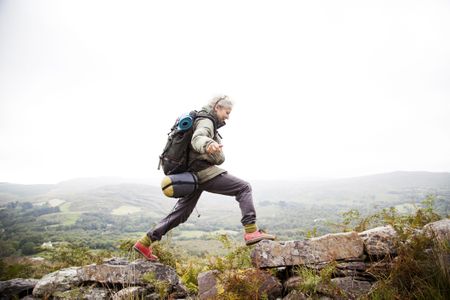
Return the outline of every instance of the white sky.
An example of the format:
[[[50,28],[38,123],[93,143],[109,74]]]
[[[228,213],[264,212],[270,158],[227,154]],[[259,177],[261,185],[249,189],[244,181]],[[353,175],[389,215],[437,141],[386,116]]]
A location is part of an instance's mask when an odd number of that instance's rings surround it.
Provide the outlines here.
[[[235,106],[227,126],[221,130],[227,160],[223,167],[243,179],[294,179],[355,176],[400,170],[450,171],[450,1],[212,1],[35,1],[0,1],[0,181],[23,183],[53,183],[76,177],[111,176],[147,178],[151,184],[163,176],[156,166],[169,129],[177,116],[192,109],[198,109],[212,96],[224,93],[235,99]]]

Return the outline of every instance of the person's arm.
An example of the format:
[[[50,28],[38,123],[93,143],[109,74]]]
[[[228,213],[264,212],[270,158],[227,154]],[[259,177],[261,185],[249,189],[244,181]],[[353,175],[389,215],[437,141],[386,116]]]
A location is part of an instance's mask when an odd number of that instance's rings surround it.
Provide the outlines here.
[[[208,119],[204,118],[199,120],[196,125],[191,142],[192,148],[196,151],[202,154],[209,154],[208,160],[215,164],[220,164],[224,162],[225,158],[222,151],[222,145],[214,140],[214,126],[212,121]]]

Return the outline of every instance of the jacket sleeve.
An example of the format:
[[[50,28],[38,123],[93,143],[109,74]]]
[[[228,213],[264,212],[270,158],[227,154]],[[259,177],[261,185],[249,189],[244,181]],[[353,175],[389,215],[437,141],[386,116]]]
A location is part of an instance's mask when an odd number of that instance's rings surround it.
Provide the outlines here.
[[[214,139],[214,127],[212,121],[208,119],[204,118],[205,119],[200,119],[196,122],[194,131],[191,142],[191,145],[194,150],[202,154],[206,154],[206,149],[208,145],[214,142],[213,137]]]
[[[207,154],[206,150],[209,145],[215,141],[220,144],[220,139],[215,139],[214,132],[214,126],[212,121],[206,118],[202,118],[197,121],[195,125],[195,129],[192,137],[191,144],[192,148],[198,153],[202,154],[203,158],[210,162],[214,164],[219,165],[223,163],[225,159],[223,151],[213,154]]]

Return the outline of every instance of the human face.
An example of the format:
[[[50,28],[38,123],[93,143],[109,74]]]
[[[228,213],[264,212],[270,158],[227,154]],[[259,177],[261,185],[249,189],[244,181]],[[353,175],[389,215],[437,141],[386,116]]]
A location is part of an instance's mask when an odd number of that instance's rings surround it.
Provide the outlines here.
[[[215,108],[216,115],[218,119],[219,122],[225,122],[225,120],[229,119],[229,115],[230,115],[232,109],[231,108],[227,108],[219,106]]]

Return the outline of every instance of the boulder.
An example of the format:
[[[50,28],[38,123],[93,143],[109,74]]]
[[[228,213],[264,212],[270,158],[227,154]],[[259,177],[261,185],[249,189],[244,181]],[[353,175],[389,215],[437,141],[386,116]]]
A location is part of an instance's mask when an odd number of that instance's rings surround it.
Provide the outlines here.
[[[79,271],[79,277],[84,282],[96,282],[105,285],[120,285],[124,286],[141,285],[145,285],[148,283],[143,280],[143,275],[147,273],[154,273],[156,281],[167,281],[171,286],[175,286],[179,283],[179,279],[174,269],[166,265],[160,263],[141,260],[137,260],[132,262],[124,261],[119,264],[114,259],[111,264],[109,260],[100,265],[90,265],[81,267]]]
[[[363,241],[356,232],[350,232],[348,233],[328,234],[317,238],[313,238],[302,241],[288,241],[284,242],[270,241],[262,241],[257,244],[251,254],[252,262],[255,267],[260,268],[300,265],[334,261],[334,260],[356,258],[363,255]]]
[[[427,237],[435,237],[437,241],[444,242],[450,242],[450,219],[446,218],[448,219],[444,219],[431,223],[428,224],[423,227],[423,231]]]
[[[5,281],[0,281],[0,300],[7,299],[12,299],[17,298],[24,297],[31,294],[33,289],[39,280],[35,279],[27,279],[18,278]]]
[[[396,256],[397,250],[395,244],[397,238],[397,234],[392,226],[388,225],[389,226],[384,226],[378,227],[359,233],[359,236],[363,239],[364,243],[364,249],[367,254],[372,257]]]
[[[37,283],[33,290],[33,296],[43,298],[47,298],[56,292],[63,292],[71,289],[78,286],[82,283],[79,272],[80,268],[78,267],[71,267],[50,273],[41,278]]]
[[[33,296],[44,298],[56,295],[62,299],[67,296],[77,292],[76,298],[91,299],[103,299],[100,290],[95,290],[97,296],[90,296],[94,287],[105,288],[109,291],[105,299],[110,297],[110,293],[114,293],[124,288],[128,288],[134,286],[143,287],[151,291],[155,290],[158,283],[163,282],[167,285],[167,289],[168,293],[180,298],[187,296],[187,290],[180,282],[179,278],[174,269],[164,264],[142,260],[137,260],[129,263],[126,259],[115,258],[98,265],[94,264],[81,267],[75,267],[64,269],[45,275],[42,279],[38,281],[33,291]],[[144,275],[149,273],[153,274],[153,278],[152,283],[143,279]],[[87,290],[86,286],[93,287]],[[124,294],[131,291],[123,291]],[[136,291],[142,291],[137,288]]]

